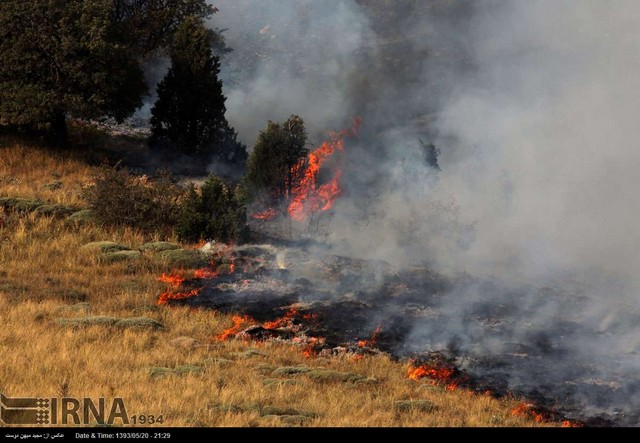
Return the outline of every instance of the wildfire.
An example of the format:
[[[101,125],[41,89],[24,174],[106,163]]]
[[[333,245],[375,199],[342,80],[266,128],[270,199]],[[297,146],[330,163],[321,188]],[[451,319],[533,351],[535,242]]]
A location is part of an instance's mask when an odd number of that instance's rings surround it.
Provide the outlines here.
[[[307,342],[307,346],[303,350],[303,355],[308,358],[310,358],[318,355],[316,348],[316,346],[322,345],[325,343],[325,339],[322,337],[310,337]]]
[[[170,285],[174,288],[179,288],[186,279],[184,274],[177,273],[171,274],[161,273],[163,274],[157,279],[162,282]]]
[[[217,341],[224,341],[228,340],[232,338],[237,334],[245,327],[251,324],[257,323],[248,315],[240,316],[236,315],[232,317],[233,325],[229,328],[223,331],[222,333],[215,337]]]
[[[445,385],[446,390],[452,391],[458,388],[460,381],[454,379],[456,375],[456,371],[453,369],[445,366],[439,367],[426,364],[415,367],[412,363],[408,368],[407,373],[407,377],[415,381],[425,378],[429,379],[433,385],[441,384]]]
[[[330,135],[330,140],[323,142],[321,146],[310,153],[306,159],[293,167],[296,173],[304,168],[300,183],[293,189],[288,207],[289,216],[295,221],[302,221],[311,213],[326,211],[332,208],[341,191],[339,184],[342,174],[340,169],[335,170],[330,180],[318,187],[317,178],[324,163],[336,153],[344,149],[344,138],[355,136],[361,123],[361,119],[354,119],[352,127]]]
[[[357,342],[357,346],[362,348],[363,347],[373,347],[377,344],[377,340],[379,335],[382,330],[382,325],[379,325],[373,332],[370,338],[369,339],[361,340]]]
[[[293,319],[299,316],[299,311],[295,308],[291,308],[286,312],[284,316],[273,321],[264,323],[262,326],[266,329],[275,329],[283,327],[289,325]]]
[[[200,279],[213,279],[219,276],[218,272],[214,270],[204,268],[200,269],[199,269],[194,272],[194,277]]]
[[[190,291],[184,292],[175,293],[168,291],[162,294],[159,298],[157,303],[160,305],[166,304],[170,301],[184,300],[190,298],[197,296],[201,292],[203,288],[197,288]]]
[[[526,417],[528,416],[533,418],[536,422],[541,423],[547,421],[547,418],[544,413],[540,412],[536,410],[534,405],[529,403],[521,403],[515,408],[511,410],[511,415],[519,417]]]

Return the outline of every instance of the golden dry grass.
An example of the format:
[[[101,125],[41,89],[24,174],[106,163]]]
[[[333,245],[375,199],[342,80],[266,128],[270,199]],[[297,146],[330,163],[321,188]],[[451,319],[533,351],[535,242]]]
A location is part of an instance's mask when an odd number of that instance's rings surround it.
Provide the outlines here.
[[[0,392],[10,396],[124,397],[129,414],[163,414],[165,426],[286,426],[291,424],[277,414],[312,416],[303,423],[309,426],[540,426],[530,417],[513,416],[510,411],[518,405],[517,399],[496,400],[487,395],[472,395],[463,391],[450,391],[406,378],[407,364],[377,355],[356,360],[348,357],[308,358],[287,343],[214,342],[211,338],[230,325],[230,317],[211,311],[157,306],[157,296],[166,288],[156,277],[167,268],[147,257],[135,262],[104,264],[77,252],[82,244],[106,239],[134,247],[151,240],[166,240],[128,229],[108,229],[92,225],[79,226],[65,220],[35,215],[4,214],[0,229],[0,349]],[[77,160],[56,156],[29,146],[0,146],[0,196],[37,198],[54,203],[82,206],[81,187],[91,180],[91,168]],[[93,326],[76,329],[57,324],[57,319],[89,315],[107,315],[121,318],[147,316],[165,324],[165,330],[120,329],[112,326]],[[350,372],[374,379],[371,383],[357,384],[334,381],[316,381],[304,375],[287,376],[270,374],[274,368],[300,365]],[[204,368],[204,372],[182,375],[150,376],[150,367],[173,367],[192,364]],[[432,411],[397,410],[393,403],[400,400],[427,400],[435,405]],[[186,347],[175,344],[174,339],[188,336],[204,346]],[[52,191],[41,186],[54,180],[62,181],[62,188]],[[246,357],[238,354],[251,348],[263,354]],[[266,384],[269,379],[290,379],[296,382]],[[220,358],[231,360],[224,365],[211,360]],[[90,305],[73,306],[83,300]]]

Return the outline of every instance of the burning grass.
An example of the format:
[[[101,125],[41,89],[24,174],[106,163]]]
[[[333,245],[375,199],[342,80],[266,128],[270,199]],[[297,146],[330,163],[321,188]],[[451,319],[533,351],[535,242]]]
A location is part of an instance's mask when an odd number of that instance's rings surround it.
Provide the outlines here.
[[[309,357],[304,355],[306,344],[298,346],[286,341],[210,340],[233,325],[231,315],[169,303],[158,305],[158,295],[168,290],[176,291],[175,280],[159,281],[157,277],[175,275],[172,265],[148,257],[146,252],[140,260],[107,263],[90,254],[79,254],[81,245],[106,240],[133,248],[152,242],[175,240],[124,228],[108,229],[89,223],[80,224],[43,214],[5,214],[0,229],[0,307],[3,323],[0,333],[3,357],[0,361],[0,391],[9,396],[37,396],[123,397],[129,413],[163,415],[166,426],[540,426],[533,417],[510,414],[520,403],[511,399],[498,400],[488,396],[469,396],[460,390],[449,392],[439,385],[426,389],[406,377],[406,364],[399,363],[382,354],[366,355],[355,361],[346,355]],[[91,176],[91,169],[79,160],[64,158],[24,146],[4,146],[0,158],[0,195],[40,199],[59,204],[83,207],[81,188]],[[117,320],[147,318],[165,328],[88,325],[78,328],[57,324],[59,319],[103,317]],[[332,382],[324,379],[325,371],[355,374],[363,380],[376,379],[376,383]],[[429,414],[418,407],[397,410],[395,401],[426,401],[437,407]],[[278,368],[303,368],[323,375],[316,377],[286,374]],[[188,268],[181,271],[186,280],[211,277]],[[238,355],[254,349],[263,354],[244,359]],[[41,186],[54,180],[62,182],[57,190]],[[285,313],[281,325],[299,317]],[[296,381],[292,383],[273,383],[274,379]],[[284,416],[266,412],[290,412]],[[157,372],[165,375],[151,376],[152,368]]]

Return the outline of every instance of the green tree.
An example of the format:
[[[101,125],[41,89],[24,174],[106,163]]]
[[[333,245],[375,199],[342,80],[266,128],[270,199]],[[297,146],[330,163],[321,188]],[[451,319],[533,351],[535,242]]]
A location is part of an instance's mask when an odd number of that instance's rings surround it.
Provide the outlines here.
[[[137,61],[126,47],[112,39],[113,30],[111,18],[113,3],[106,0],[31,0],[5,0],[0,3],[0,125],[18,128],[47,129],[59,144],[66,143],[66,116],[89,117],[108,115],[120,120],[131,114],[141,103],[141,96],[146,90],[143,74]]]
[[[307,156],[308,151],[305,147],[307,139],[307,135],[303,119],[296,115],[292,115],[288,120],[283,123],[269,121],[267,126],[259,135],[247,163],[247,172],[243,180],[243,188],[245,196],[251,202],[260,201],[264,205],[271,207],[289,196],[301,177],[302,169],[297,167],[302,159]]]
[[[171,67],[165,77],[157,87],[158,99],[152,110],[151,124],[152,128],[151,146],[157,148],[169,148],[185,154],[206,157],[214,156],[217,160],[227,163],[243,164],[246,160],[246,147],[237,141],[237,135],[226,119],[225,97],[222,88],[222,83],[219,78],[220,62],[218,57],[214,56],[210,45],[212,32],[205,27],[201,19],[194,16],[185,20],[177,29],[171,51]]]
[[[174,34],[182,22],[191,17],[198,17],[204,19],[211,17],[217,10],[214,6],[208,5],[206,0],[110,0],[114,4],[111,13],[111,19],[114,25],[114,35],[119,36],[123,42],[129,46],[139,56],[143,57],[152,56],[166,48],[170,47]],[[224,48],[224,43],[221,32],[213,34],[214,42]]]
[[[219,241],[224,243],[242,241],[246,236],[246,212],[244,207],[239,201],[236,193],[217,177],[210,175],[202,186],[200,194],[199,195],[194,186],[191,187],[183,204],[176,231],[180,240],[185,241],[196,242],[202,239]]]

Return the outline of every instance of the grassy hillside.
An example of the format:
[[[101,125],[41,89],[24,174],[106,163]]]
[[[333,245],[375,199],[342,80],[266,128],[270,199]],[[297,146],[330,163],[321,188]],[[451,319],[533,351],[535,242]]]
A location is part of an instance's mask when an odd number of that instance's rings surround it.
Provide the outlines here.
[[[0,348],[0,391],[9,396],[29,396],[124,397],[129,414],[163,415],[165,426],[524,426],[557,425],[537,423],[529,413],[513,413],[524,409],[517,399],[496,400],[489,395],[477,395],[406,378],[408,362],[395,362],[384,356],[309,358],[286,343],[218,342],[212,338],[231,325],[231,317],[214,312],[157,305],[157,298],[167,287],[157,279],[161,273],[171,271],[172,266],[145,252],[138,260],[105,261],[80,249],[89,242],[111,241],[136,249],[147,241],[176,240],[126,229],[109,229],[92,223],[35,211],[0,209]],[[91,181],[92,169],[79,158],[51,153],[25,145],[0,141],[0,197],[25,198],[80,209],[86,207],[80,192]],[[63,319],[91,317],[94,324],[76,326]],[[360,382],[347,381],[336,372],[361,374]],[[312,370],[326,368],[320,378]],[[115,319],[137,319],[117,324]]]

